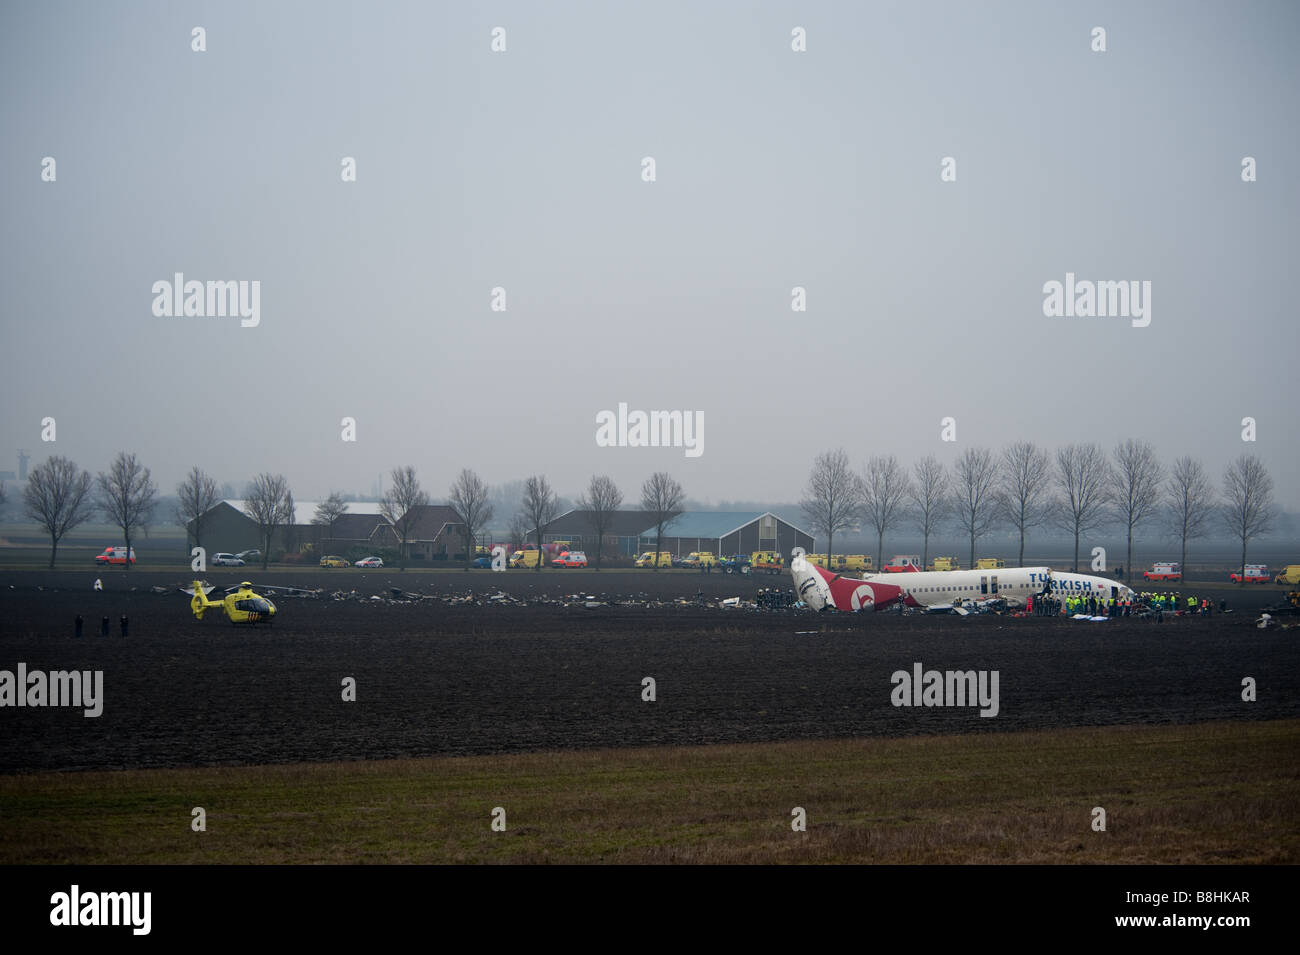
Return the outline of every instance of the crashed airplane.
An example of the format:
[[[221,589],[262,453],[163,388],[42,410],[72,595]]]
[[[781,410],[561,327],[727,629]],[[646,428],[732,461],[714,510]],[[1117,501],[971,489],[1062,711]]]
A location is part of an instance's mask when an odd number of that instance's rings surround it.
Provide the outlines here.
[[[957,610],[986,601],[1004,601],[1007,607],[1025,607],[1031,597],[1048,595],[1093,596],[1105,599],[1120,600],[1132,598],[1132,590],[1116,581],[1094,576],[1054,571],[1047,567],[906,573],[865,575],[860,579],[848,578],[828,571],[806,560],[802,554],[795,554],[791,564],[791,572],[796,593],[806,606],[819,611],[829,609],[851,612],[882,610],[899,604],[937,612]]]

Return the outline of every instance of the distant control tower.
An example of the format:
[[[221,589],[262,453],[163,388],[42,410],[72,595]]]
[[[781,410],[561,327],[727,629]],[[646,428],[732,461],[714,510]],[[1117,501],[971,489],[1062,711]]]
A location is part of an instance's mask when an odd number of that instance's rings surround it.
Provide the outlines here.
[[[24,449],[18,449],[18,456],[19,464],[18,481],[26,481],[28,473],[28,463],[30,458]]]

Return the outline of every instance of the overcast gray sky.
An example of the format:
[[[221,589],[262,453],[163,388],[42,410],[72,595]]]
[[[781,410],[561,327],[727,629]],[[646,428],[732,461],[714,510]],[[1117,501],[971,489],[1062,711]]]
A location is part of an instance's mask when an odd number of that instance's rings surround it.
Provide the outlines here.
[[[816,453],[842,445],[860,466],[871,453],[953,460],[968,445],[1150,439],[1165,460],[1196,454],[1214,475],[1245,450],[1270,467],[1281,504],[1300,508],[1295,308],[1300,7],[1293,3],[380,3],[6,3],[0,13],[0,171],[4,175],[0,470],[15,468],[13,449],[63,454],[95,472],[120,449],[136,451],[168,493],[192,464],[237,483],[262,470],[284,472],[299,499],[371,487],[380,473],[409,462],[435,497],[467,466],[494,483],[544,472],[561,493],[574,494],[594,472],[611,474],[631,500],[652,470],[670,470],[694,499],[797,499]],[[704,451],[596,446],[596,414],[619,406],[704,413]],[[179,271],[188,279],[260,281],[261,320],[154,316],[152,284]],[[1151,281],[1151,320],[1045,317],[1043,284],[1078,279]],[[940,441],[942,417],[957,419],[957,442]],[[57,442],[40,441],[43,417],[57,419]],[[807,312],[791,311],[792,287],[807,289]],[[344,156],[356,157],[357,182],[340,181]],[[342,417],[357,419],[357,441],[340,440]],[[1243,417],[1257,419],[1258,441],[1241,441]],[[1244,156],[1256,158],[1258,182],[1241,181]],[[940,162],[955,157],[957,181],[940,181]],[[190,49],[193,27],[206,29],[206,53]],[[495,286],[506,288],[507,311],[490,310]],[[807,52],[791,50],[793,28],[806,29]],[[1106,28],[1106,53],[1092,52],[1095,26]],[[491,51],[496,26],[506,29],[506,52]],[[45,157],[55,157],[57,180],[41,181]],[[642,181],[645,156],[655,158],[657,181]]]

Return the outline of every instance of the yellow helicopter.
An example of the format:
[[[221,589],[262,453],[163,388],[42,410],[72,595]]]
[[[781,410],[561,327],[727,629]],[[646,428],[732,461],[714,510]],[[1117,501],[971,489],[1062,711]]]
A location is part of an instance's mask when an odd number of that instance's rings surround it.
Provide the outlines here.
[[[273,624],[276,612],[275,604],[268,598],[253,591],[251,583],[246,581],[227,591],[223,600],[209,601],[206,594],[215,588],[196,580],[191,589],[183,589],[183,593],[192,594],[191,607],[197,619],[202,620],[205,611],[212,609],[222,610],[233,625],[256,625],[260,623]],[[291,589],[287,588],[263,588],[268,589]]]

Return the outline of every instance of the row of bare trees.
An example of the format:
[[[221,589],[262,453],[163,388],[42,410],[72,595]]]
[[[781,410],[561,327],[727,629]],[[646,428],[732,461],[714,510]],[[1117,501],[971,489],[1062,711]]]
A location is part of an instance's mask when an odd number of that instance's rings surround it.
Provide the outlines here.
[[[1272,478],[1257,457],[1244,454],[1225,468],[1221,495],[1217,495],[1201,463],[1190,457],[1179,458],[1167,473],[1149,443],[1126,439],[1108,454],[1095,443],[1070,444],[1050,453],[1031,442],[1015,442],[998,452],[976,447],[966,449],[949,470],[932,455],[915,463],[910,472],[893,456],[872,456],[861,473],[854,471],[844,449],[825,452],[816,458],[800,507],[815,533],[826,538],[830,555],[835,535],[857,527],[872,527],[878,538],[877,566],[881,566],[885,533],[907,522],[921,531],[926,563],[930,536],[943,526],[954,526],[970,539],[970,565],[974,566],[977,540],[999,525],[1012,527],[1019,535],[1019,565],[1023,567],[1025,541],[1031,528],[1049,524],[1071,533],[1074,540],[1074,569],[1078,571],[1080,538],[1089,531],[1108,525],[1120,525],[1126,533],[1128,569],[1132,566],[1133,541],[1139,530],[1159,517],[1181,542],[1184,565],[1188,541],[1207,535],[1215,519],[1241,543],[1243,575],[1249,541],[1265,532],[1274,514]]]
[[[30,472],[23,496],[25,513],[48,533],[51,539],[50,568],[54,567],[59,541],[71,530],[99,514],[123,531],[127,559],[124,566],[129,569],[132,541],[149,527],[157,501],[157,487],[152,482],[149,469],[141,464],[133,453],[119,452],[106,472],[99,472],[94,478],[68,458],[53,456]]]
[[[1020,537],[1019,562],[1023,567],[1025,539],[1032,528],[1048,523],[1073,534],[1076,571],[1081,536],[1101,526],[1118,523],[1126,532],[1128,568],[1132,565],[1132,541],[1139,530],[1161,514],[1181,544],[1184,564],[1188,541],[1206,535],[1215,517],[1241,543],[1243,575],[1249,542],[1265,531],[1274,515],[1272,479],[1256,456],[1244,454],[1225,469],[1220,498],[1198,460],[1183,456],[1166,474],[1150,444],[1128,439],[1108,454],[1095,444],[1070,444],[1052,454],[1028,441],[1011,444],[997,454],[985,448],[967,448],[950,470],[931,455],[906,470],[894,456],[872,456],[861,474],[854,471],[843,448],[817,457],[800,507],[815,532],[826,537],[830,555],[836,533],[869,525],[877,534],[877,566],[882,565],[885,533],[908,521],[921,530],[926,563],[930,536],[947,523],[969,536],[972,567],[978,539],[998,525],[1014,527]],[[69,459],[54,456],[32,471],[24,491],[25,512],[51,536],[51,569],[65,533],[100,513],[121,529],[128,556],[132,540],[150,526],[159,490],[135,455],[122,452],[95,479]],[[252,481],[245,495],[244,512],[257,524],[265,571],[276,531],[294,526],[294,500],[285,476],[263,472]],[[430,502],[412,466],[395,467],[379,509],[398,537],[401,567],[422,506]],[[447,501],[462,518],[467,569],[477,540],[494,516],[489,489],[474,471],[465,468],[452,485]],[[525,480],[523,498],[511,528],[520,537],[530,529],[539,545],[558,512],[558,498],[543,474]],[[177,489],[177,523],[192,526],[196,544],[201,544],[206,518],[219,499],[216,481],[195,466]],[[659,553],[665,529],[684,511],[683,487],[666,472],[655,472],[642,486],[641,507],[653,517]],[[596,567],[600,565],[603,540],[625,498],[609,476],[594,475],[576,505],[589,513],[596,540]],[[341,495],[333,494],[318,506],[312,522],[331,529],[348,508]]]
[[[122,529],[128,555],[134,538],[150,525],[159,492],[148,471],[133,455],[122,452],[97,480],[66,457],[52,457],[32,471],[24,493],[27,514],[44,528],[51,538],[50,567],[54,568],[59,542],[68,532],[100,513]],[[256,476],[245,491],[244,512],[258,527],[263,571],[267,568],[277,531],[295,526],[295,503],[285,475],[266,472]],[[412,465],[393,468],[389,488],[380,502],[380,513],[392,526],[399,543],[399,564],[404,570],[408,547],[420,516],[419,508],[430,503]],[[467,569],[474,556],[474,544],[494,516],[488,487],[473,470],[463,469],[451,487],[447,501],[462,519]],[[212,509],[221,500],[215,480],[195,465],[177,488],[176,522],[191,529],[195,544],[201,547]],[[683,511],[684,495],[681,485],[665,472],[657,472],[643,484],[642,508],[652,513],[658,532],[657,547],[661,546],[663,531]],[[544,475],[529,476],[516,524],[528,527],[540,543],[548,525],[558,516],[558,499]],[[624,499],[611,477],[595,475],[577,505],[590,512],[597,542],[602,541]],[[335,492],[317,506],[312,523],[327,529],[332,537],[335,524],[347,511],[347,502]],[[601,546],[596,548],[596,567],[600,566]]]
[[[595,568],[599,570],[602,560],[604,539],[624,501],[623,493],[609,476],[593,475],[587,487],[577,500],[576,508],[587,512],[595,541]],[[520,511],[512,525],[512,535],[521,542],[530,531],[540,548],[547,528],[558,515],[558,499],[544,475],[534,475],[525,481]],[[642,485],[641,509],[648,513],[656,529],[656,554],[661,551],[664,531],[684,512],[685,495],[682,486],[666,472],[655,472]],[[533,569],[541,569],[540,559]],[[658,570],[657,559],[653,569]]]

